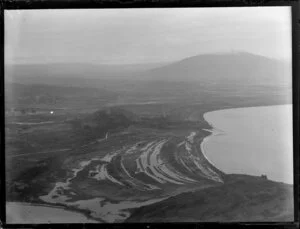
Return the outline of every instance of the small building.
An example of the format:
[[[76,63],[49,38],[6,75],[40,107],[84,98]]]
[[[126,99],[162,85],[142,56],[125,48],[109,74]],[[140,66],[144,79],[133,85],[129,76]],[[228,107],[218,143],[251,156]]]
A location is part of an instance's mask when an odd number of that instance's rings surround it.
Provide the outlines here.
[[[268,180],[267,175],[262,174],[261,177],[262,179],[267,180]]]

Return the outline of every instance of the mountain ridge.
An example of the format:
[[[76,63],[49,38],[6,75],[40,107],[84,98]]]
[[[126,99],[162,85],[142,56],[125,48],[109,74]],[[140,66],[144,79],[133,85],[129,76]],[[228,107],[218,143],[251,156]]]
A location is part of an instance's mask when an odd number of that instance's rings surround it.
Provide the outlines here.
[[[41,84],[62,84],[70,86],[76,86],[81,85],[87,87],[108,85],[117,90],[128,87],[127,91],[142,90],[149,90],[159,88],[164,91],[164,87],[160,82],[193,84],[194,82],[206,87],[211,87],[229,85],[230,87],[254,85],[279,86],[291,86],[291,63],[277,60],[262,56],[244,52],[237,53],[203,54],[185,58],[175,62],[153,66],[149,69],[132,69],[122,69],[117,66],[103,67],[103,65],[69,64],[49,65],[33,65],[7,66],[5,70],[5,80],[15,82]]]
[[[248,83],[253,84],[289,84],[289,80],[282,76],[290,73],[286,62],[262,56],[244,52],[239,53],[229,53],[209,54],[192,56],[172,64],[149,70],[148,77],[154,80],[156,79],[170,81],[198,81],[206,83],[223,83],[240,84],[244,84]]]

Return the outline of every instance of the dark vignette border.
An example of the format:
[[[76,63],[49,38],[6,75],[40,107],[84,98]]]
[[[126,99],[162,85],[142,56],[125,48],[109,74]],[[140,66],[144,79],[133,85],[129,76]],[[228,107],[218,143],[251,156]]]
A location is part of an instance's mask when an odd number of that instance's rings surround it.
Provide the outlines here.
[[[297,5],[298,0],[2,0],[2,4],[5,9],[44,9],[81,8],[129,8],[162,7],[227,7],[238,6],[242,7],[257,6],[282,6]]]
[[[0,47],[1,51],[0,62],[1,80],[0,89],[0,95],[2,104],[1,109],[1,119],[0,142],[1,147],[0,156],[0,228],[57,228],[61,227],[68,228],[100,228],[141,228],[145,229],[164,228],[168,227],[175,228],[192,228],[199,229],[204,227],[207,228],[226,227],[231,228],[257,228],[261,227],[268,228],[299,228],[299,179],[300,181],[299,166],[300,162],[299,157],[299,135],[299,124],[300,110],[299,106],[300,90],[299,72],[300,64],[300,14],[299,16],[300,6],[298,0],[202,0],[0,0]],[[168,7],[254,7],[257,6],[291,6],[292,16],[292,60],[293,94],[293,115],[294,169],[294,222],[262,222],[254,222],[248,223],[244,222],[234,223],[150,223],[134,223],[94,224],[22,224],[6,224],[5,213],[6,192],[5,181],[5,141],[4,116],[5,112],[4,103],[4,44],[5,40],[4,27],[5,26],[4,15],[4,10],[33,9],[76,9],[81,8],[85,9],[92,8],[145,8]]]

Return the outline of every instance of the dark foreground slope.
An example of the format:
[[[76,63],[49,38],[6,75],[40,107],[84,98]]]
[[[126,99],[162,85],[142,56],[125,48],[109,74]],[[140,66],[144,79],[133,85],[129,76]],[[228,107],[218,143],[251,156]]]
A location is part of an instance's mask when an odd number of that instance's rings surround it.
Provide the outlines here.
[[[227,175],[224,185],[209,188],[195,192],[185,193],[179,195],[149,206],[142,207],[134,211],[132,215],[127,220],[127,222],[196,222],[223,221],[227,222],[240,221],[293,221],[293,186],[282,183],[275,182],[252,176],[232,174],[234,175]]]

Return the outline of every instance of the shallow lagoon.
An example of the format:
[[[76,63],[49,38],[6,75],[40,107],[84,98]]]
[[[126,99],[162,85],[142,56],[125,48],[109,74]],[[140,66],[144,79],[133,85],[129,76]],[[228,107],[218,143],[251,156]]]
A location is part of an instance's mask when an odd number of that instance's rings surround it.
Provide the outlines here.
[[[206,138],[203,143],[203,148],[208,159],[218,168],[226,173],[236,173],[254,175],[266,174],[268,179],[293,184],[293,160],[292,105],[279,105],[277,106],[271,106],[255,107],[221,110],[205,113],[204,118],[214,129],[213,134]]]
[[[53,223],[99,223],[99,222],[88,218],[83,214],[73,211],[69,211],[63,208],[49,206],[43,205],[37,205],[28,203],[18,202],[6,202],[6,211],[7,223],[20,224],[30,224]]]

